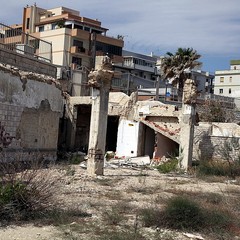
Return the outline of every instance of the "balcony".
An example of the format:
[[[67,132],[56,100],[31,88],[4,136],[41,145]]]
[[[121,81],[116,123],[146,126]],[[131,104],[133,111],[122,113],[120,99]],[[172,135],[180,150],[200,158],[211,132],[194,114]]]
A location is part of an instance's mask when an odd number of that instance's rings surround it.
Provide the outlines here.
[[[71,36],[74,37],[81,38],[79,39],[89,40],[89,37],[90,33],[86,31],[79,29],[72,29]]]
[[[81,55],[82,56],[86,56],[84,57],[89,56],[89,51],[86,49],[82,47],[74,46],[73,45],[70,49],[70,53],[73,54]]]

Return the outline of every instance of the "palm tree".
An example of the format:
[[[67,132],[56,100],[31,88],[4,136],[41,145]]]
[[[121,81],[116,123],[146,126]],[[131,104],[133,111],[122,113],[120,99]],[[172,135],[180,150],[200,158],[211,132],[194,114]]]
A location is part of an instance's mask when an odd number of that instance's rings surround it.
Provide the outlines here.
[[[178,85],[178,100],[182,101],[182,97],[184,84],[187,78],[189,78],[191,74],[191,70],[197,66],[201,65],[201,63],[197,60],[202,56],[197,53],[197,51],[192,48],[178,48],[178,49],[175,54],[168,52],[166,54],[162,61],[161,65],[161,69],[163,76],[164,79],[169,80],[172,85]]]

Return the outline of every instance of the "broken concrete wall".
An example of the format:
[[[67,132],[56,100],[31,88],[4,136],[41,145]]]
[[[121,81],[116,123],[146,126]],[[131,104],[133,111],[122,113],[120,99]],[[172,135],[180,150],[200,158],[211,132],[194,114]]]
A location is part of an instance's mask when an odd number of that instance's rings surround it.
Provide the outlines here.
[[[35,58],[25,55],[27,54],[22,54],[11,51],[7,49],[1,48],[0,51],[0,62],[4,64],[8,64],[15,67],[19,68],[21,70],[26,71],[30,71],[35,73],[42,74],[56,78],[57,69],[56,66],[47,62],[41,61]]]
[[[59,118],[62,113],[62,93],[55,79],[45,76],[7,68],[1,66],[0,71],[0,119],[2,132],[2,136],[0,140],[1,147],[4,153],[8,153],[7,156],[10,156],[14,152],[25,152],[24,159],[26,156],[30,157],[32,153],[36,153],[47,158],[56,158],[58,134]],[[5,145],[6,140],[4,138],[9,140]]]
[[[194,142],[193,153],[193,160],[219,159],[223,159],[223,157],[221,153],[221,149],[222,149],[225,142],[227,141],[231,141],[233,138],[238,140],[239,144],[240,142],[240,126],[236,124],[232,123],[199,123],[199,126],[195,126]]]

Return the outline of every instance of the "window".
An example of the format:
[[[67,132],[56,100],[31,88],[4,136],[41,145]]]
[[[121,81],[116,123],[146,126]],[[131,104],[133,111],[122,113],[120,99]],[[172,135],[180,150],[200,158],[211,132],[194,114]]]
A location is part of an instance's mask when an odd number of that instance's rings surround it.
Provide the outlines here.
[[[229,77],[229,81],[231,84],[232,80],[232,76]]]
[[[231,88],[229,88],[229,94],[231,94]]]
[[[39,26],[39,32],[43,32],[44,30],[44,26]]]
[[[97,41],[96,44],[96,51],[102,51],[105,55],[107,52],[109,56],[114,55],[122,56],[122,48],[114,45],[107,44],[100,42]]]
[[[73,46],[82,47],[83,47],[83,42],[81,41],[75,40],[74,38],[73,42]]]
[[[224,77],[220,77],[220,83],[224,83]]]
[[[56,29],[57,25],[57,23],[53,23],[52,26],[51,30],[52,28],[52,30]]]
[[[30,18],[27,18],[26,29],[29,29],[30,23]]]
[[[219,94],[223,94],[223,89],[219,89]]]
[[[82,65],[82,59],[81,58],[73,57],[72,58],[72,63],[76,64],[80,66]]]

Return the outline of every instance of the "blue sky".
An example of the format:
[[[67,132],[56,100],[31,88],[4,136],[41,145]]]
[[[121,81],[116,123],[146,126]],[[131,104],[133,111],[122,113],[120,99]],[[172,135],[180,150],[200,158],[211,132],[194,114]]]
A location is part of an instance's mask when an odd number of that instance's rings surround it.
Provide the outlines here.
[[[37,6],[47,9],[62,6],[72,8],[80,11],[80,15],[91,18],[97,19],[102,22],[102,26],[110,29],[107,35],[112,36],[123,35],[125,42],[125,49],[127,50],[145,54],[149,54],[152,52],[156,55],[164,55],[167,51],[175,52],[178,47],[191,47],[197,50],[202,56],[203,70],[213,72],[217,70],[229,69],[229,61],[232,59],[240,59],[240,0],[203,0],[199,1],[193,0],[120,0],[65,0],[51,1],[47,0],[25,1],[8,0],[0,10],[0,21],[6,24],[12,24],[21,22],[22,14],[22,8],[28,4],[31,5],[36,1]]]

